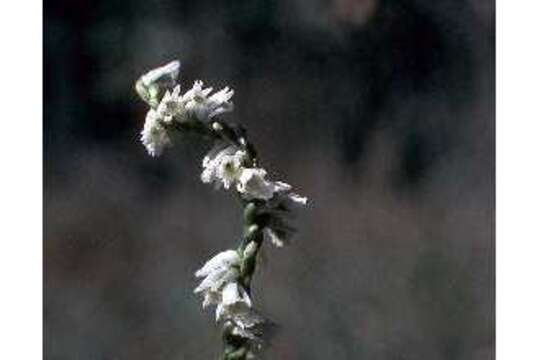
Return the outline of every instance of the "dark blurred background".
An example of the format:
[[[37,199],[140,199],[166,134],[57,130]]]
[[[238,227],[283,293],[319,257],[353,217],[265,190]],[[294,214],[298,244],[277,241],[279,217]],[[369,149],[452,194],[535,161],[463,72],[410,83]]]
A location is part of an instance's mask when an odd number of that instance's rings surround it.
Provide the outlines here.
[[[182,83],[187,88],[198,78],[215,87],[234,87],[236,111],[227,117],[246,126],[273,177],[290,182],[312,202],[296,221],[299,231],[291,248],[267,248],[255,281],[255,300],[279,326],[264,359],[431,359],[494,359],[494,1],[488,0],[338,0],[132,1],[44,1],[45,312],[45,358],[51,360],[216,359],[221,349],[220,336],[211,311],[202,312],[200,299],[193,295],[193,273],[209,256],[235,245],[240,231],[240,210],[230,194],[215,192],[199,182],[200,162],[207,146],[189,138],[156,160],[148,156],[138,139],[147,107],[133,91],[133,82],[144,72],[178,57],[183,62]]]

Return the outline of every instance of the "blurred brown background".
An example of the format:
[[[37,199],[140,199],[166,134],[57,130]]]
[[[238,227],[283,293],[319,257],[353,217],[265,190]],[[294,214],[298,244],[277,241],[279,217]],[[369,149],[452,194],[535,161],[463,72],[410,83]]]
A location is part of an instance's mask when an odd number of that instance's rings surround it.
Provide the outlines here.
[[[311,199],[310,207],[295,221],[299,231],[291,248],[267,248],[255,281],[255,300],[279,326],[264,359],[358,359],[383,360],[494,359],[494,0],[393,1],[371,0],[255,0],[182,2],[177,0],[91,1],[45,0],[44,66],[45,220],[45,358],[51,360],[130,360],[215,359],[220,352],[219,332],[210,311],[201,311],[200,300],[191,293],[195,283],[193,273],[210,255],[235,245],[240,229],[240,210],[230,195],[199,183],[200,162],[207,146],[188,139],[158,159],[151,159],[137,139],[147,110],[133,90],[133,83],[140,74],[177,57],[183,62],[182,82],[186,87],[199,78],[216,88],[228,85],[235,89],[236,111],[227,118],[245,124],[272,176],[290,182]]]

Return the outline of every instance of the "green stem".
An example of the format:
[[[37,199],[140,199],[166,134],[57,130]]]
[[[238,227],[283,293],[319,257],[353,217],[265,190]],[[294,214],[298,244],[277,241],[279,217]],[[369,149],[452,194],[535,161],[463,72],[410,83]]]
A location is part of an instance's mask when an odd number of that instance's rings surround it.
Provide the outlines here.
[[[242,255],[250,242],[255,242],[256,246],[253,253],[249,256],[243,259],[240,271],[240,282],[247,292],[251,297],[251,281],[256,268],[256,258],[262,244],[263,239],[262,228],[258,223],[260,219],[258,217],[258,208],[261,204],[255,201],[248,202],[240,197],[239,198],[243,205],[243,238],[238,250]],[[247,165],[251,167],[257,166],[257,153],[254,146],[248,141],[245,128],[238,126],[233,126],[215,119],[209,126],[202,124],[177,125],[177,130],[183,131],[188,130],[194,130],[199,134],[217,140],[224,141],[245,151],[247,155]],[[222,334],[224,346],[222,360],[245,360],[249,352],[249,344],[247,339],[231,334],[235,325],[227,322],[223,325]]]

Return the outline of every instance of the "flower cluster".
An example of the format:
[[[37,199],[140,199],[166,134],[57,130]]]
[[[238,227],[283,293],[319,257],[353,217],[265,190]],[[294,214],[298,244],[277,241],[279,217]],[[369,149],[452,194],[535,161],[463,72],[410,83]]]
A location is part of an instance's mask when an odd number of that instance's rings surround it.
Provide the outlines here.
[[[244,231],[241,244],[238,249],[223,251],[206,262],[194,275],[202,280],[193,292],[203,295],[203,308],[215,305],[216,322],[223,324],[224,359],[251,359],[260,346],[263,327],[269,323],[254,309],[250,289],[250,284],[255,270],[257,256],[263,242],[267,241],[279,247],[287,244],[295,229],[286,222],[294,209],[307,205],[307,198],[296,194],[290,185],[284,182],[271,180],[266,170],[260,166],[254,146],[248,142],[244,128],[232,126],[219,120],[217,116],[233,110],[231,99],[234,92],[227,87],[212,94],[212,88],[204,88],[202,81],[195,81],[191,89],[183,93],[177,81],[181,62],[174,61],[142,76],[136,83],[136,89],[142,99],[150,105],[140,139],[151,156],[159,156],[167,147],[172,146],[175,132],[193,132],[210,139],[214,145],[202,161],[201,182],[235,192],[241,200],[244,211]]]
[[[226,322],[232,325],[231,333],[238,337],[257,341],[261,327],[264,323],[264,319],[253,309],[251,299],[248,293],[242,284],[242,275],[241,271],[243,262],[247,261],[257,254],[254,251],[255,243],[250,243],[243,252],[233,250],[229,250],[219,253],[211,259],[200,269],[195,273],[196,277],[203,278],[203,279],[193,292],[204,295],[203,306],[204,309],[210,305],[216,305],[216,322]]]
[[[180,85],[176,84],[180,66],[180,62],[174,61],[162,67],[153,70],[142,76],[137,83],[136,88],[140,95],[151,107],[147,114],[145,124],[141,134],[141,141],[151,156],[159,156],[165,148],[172,144],[169,132],[171,128],[177,129],[183,125],[198,123],[208,123],[216,116],[233,110],[233,105],[231,101],[234,91],[226,87],[211,95],[213,88],[204,88],[203,82],[199,80],[195,81],[191,89],[182,94]],[[159,99],[161,92],[163,96]]]
[[[235,146],[230,145],[223,148],[223,146],[216,146],[205,156],[202,163],[203,169],[201,176],[201,181],[204,183],[214,183],[217,190],[222,186],[226,189],[231,188],[237,181],[242,172],[244,164],[247,159],[247,155],[246,151],[239,149]]]
[[[205,183],[213,183],[217,189],[222,186],[226,189],[233,188],[247,201],[259,201],[257,215],[261,218],[265,236],[276,246],[281,247],[287,242],[294,231],[294,229],[286,224],[283,218],[295,208],[307,204],[307,198],[294,193],[291,186],[285,182],[268,180],[266,169],[247,166],[247,155],[245,151],[233,145],[225,147],[220,145],[213,148],[202,161],[203,171],[200,179]]]

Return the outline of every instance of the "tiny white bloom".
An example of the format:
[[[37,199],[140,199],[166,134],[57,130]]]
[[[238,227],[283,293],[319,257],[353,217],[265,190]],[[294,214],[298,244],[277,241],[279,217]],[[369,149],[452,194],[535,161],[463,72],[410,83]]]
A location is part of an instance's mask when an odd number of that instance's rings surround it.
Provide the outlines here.
[[[300,195],[296,193],[292,192],[292,186],[283,182],[278,182],[273,183],[275,184],[276,196],[267,204],[269,209],[282,210],[292,210],[292,209],[307,205],[308,198]]]
[[[230,100],[234,94],[233,90],[226,87],[221,90],[215,93],[208,98],[208,117],[211,118],[218,115],[223,113],[232,111],[234,107],[233,103]]]
[[[209,96],[208,95],[212,92],[213,88],[203,88],[203,82],[199,80],[196,81],[191,89],[185,93],[183,99],[186,102],[185,109],[200,121],[206,122],[215,116],[233,110],[233,104],[230,100],[235,92],[227,87]]]
[[[268,200],[273,197],[275,189],[275,184],[272,182],[265,179],[266,175],[266,170],[259,168],[244,168],[240,176],[237,186],[238,192],[242,193],[248,200],[253,199]]]
[[[222,298],[221,291],[223,287],[230,282],[236,282],[239,275],[239,268],[241,260],[240,254],[234,250],[227,250],[218,254],[204,264],[205,265],[195,273],[196,277],[204,277],[200,284],[195,288],[194,293],[200,293],[204,294],[203,307],[204,308],[212,304],[219,304]]]
[[[228,284],[223,288],[222,293],[222,305],[227,306],[231,306],[240,303],[244,304],[248,307],[252,306],[251,300],[244,288],[237,283],[233,282]]]
[[[238,269],[232,267],[230,268],[221,268],[211,273],[206,277],[205,277],[194,291],[194,293],[197,293],[209,291],[218,291],[222,286],[228,282],[233,281],[237,278],[238,274]]]
[[[201,175],[201,181],[204,183],[215,183],[218,189],[222,184],[225,189],[228,189],[237,181],[243,167],[243,163],[246,157],[246,152],[233,146],[230,146],[218,151],[219,147],[212,150],[209,153],[203,160],[203,171]]]
[[[141,140],[150,155],[155,157],[161,155],[161,154],[165,148],[171,145],[171,141],[169,137],[165,128],[160,123],[160,118],[158,114],[154,109],[150,109],[147,114],[144,126],[141,132]]]
[[[259,168],[244,168],[239,178],[237,186],[237,190],[245,196],[248,200],[253,199],[270,200],[268,206],[269,208],[278,207],[279,205],[286,206],[288,209],[292,205],[307,205],[307,198],[294,193],[292,193],[292,186],[286,183],[279,181],[272,181],[266,180],[266,170]]]
[[[264,318],[255,311],[252,307],[251,299],[243,287],[236,282],[231,282],[224,286],[221,293],[222,297],[221,301],[216,308],[216,322],[221,320],[230,321],[234,324],[233,333],[239,336],[255,340],[259,339],[258,333],[261,325],[265,323]]]
[[[222,297],[221,301],[216,308],[216,321],[219,321],[223,319],[234,319],[240,315],[242,316],[246,313],[250,313],[252,304],[249,296],[242,286],[235,282],[230,282],[224,286],[221,293]]]
[[[307,205],[307,197],[303,197],[297,194],[292,192],[292,186],[286,183],[278,181],[273,184],[275,184],[275,190],[278,194],[277,201],[285,201],[289,204],[291,202],[297,205]]]
[[[291,193],[289,195],[288,193],[288,198],[292,204],[301,205],[303,206],[307,205],[308,198],[306,197],[301,196],[295,193]]]
[[[237,251],[233,250],[226,250],[216,255],[205,263],[204,266],[195,273],[196,277],[203,277],[207,276],[211,273],[221,268],[228,268],[232,266],[240,265],[241,260],[240,256]]]
[[[172,92],[167,90],[160,102],[157,108],[157,112],[163,122],[170,123],[173,119],[179,122],[183,122],[187,121],[187,114],[184,101],[180,93],[180,85],[177,85]]]
[[[212,92],[213,88],[209,88],[203,89],[204,83],[200,80],[196,80],[194,83],[193,87],[184,94],[184,99],[187,101],[193,101],[202,103],[207,98],[208,94]]]
[[[307,198],[292,192],[292,187],[288,184],[279,181],[274,183],[275,192],[273,197],[264,204],[264,211],[269,215],[269,220],[264,229],[263,233],[265,240],[269,241],[277,247],[282,247],[288,244],[290,239],[295,232],[294,228],[287,224],[286,217],[294,217],[293,209],[307,205]]]

